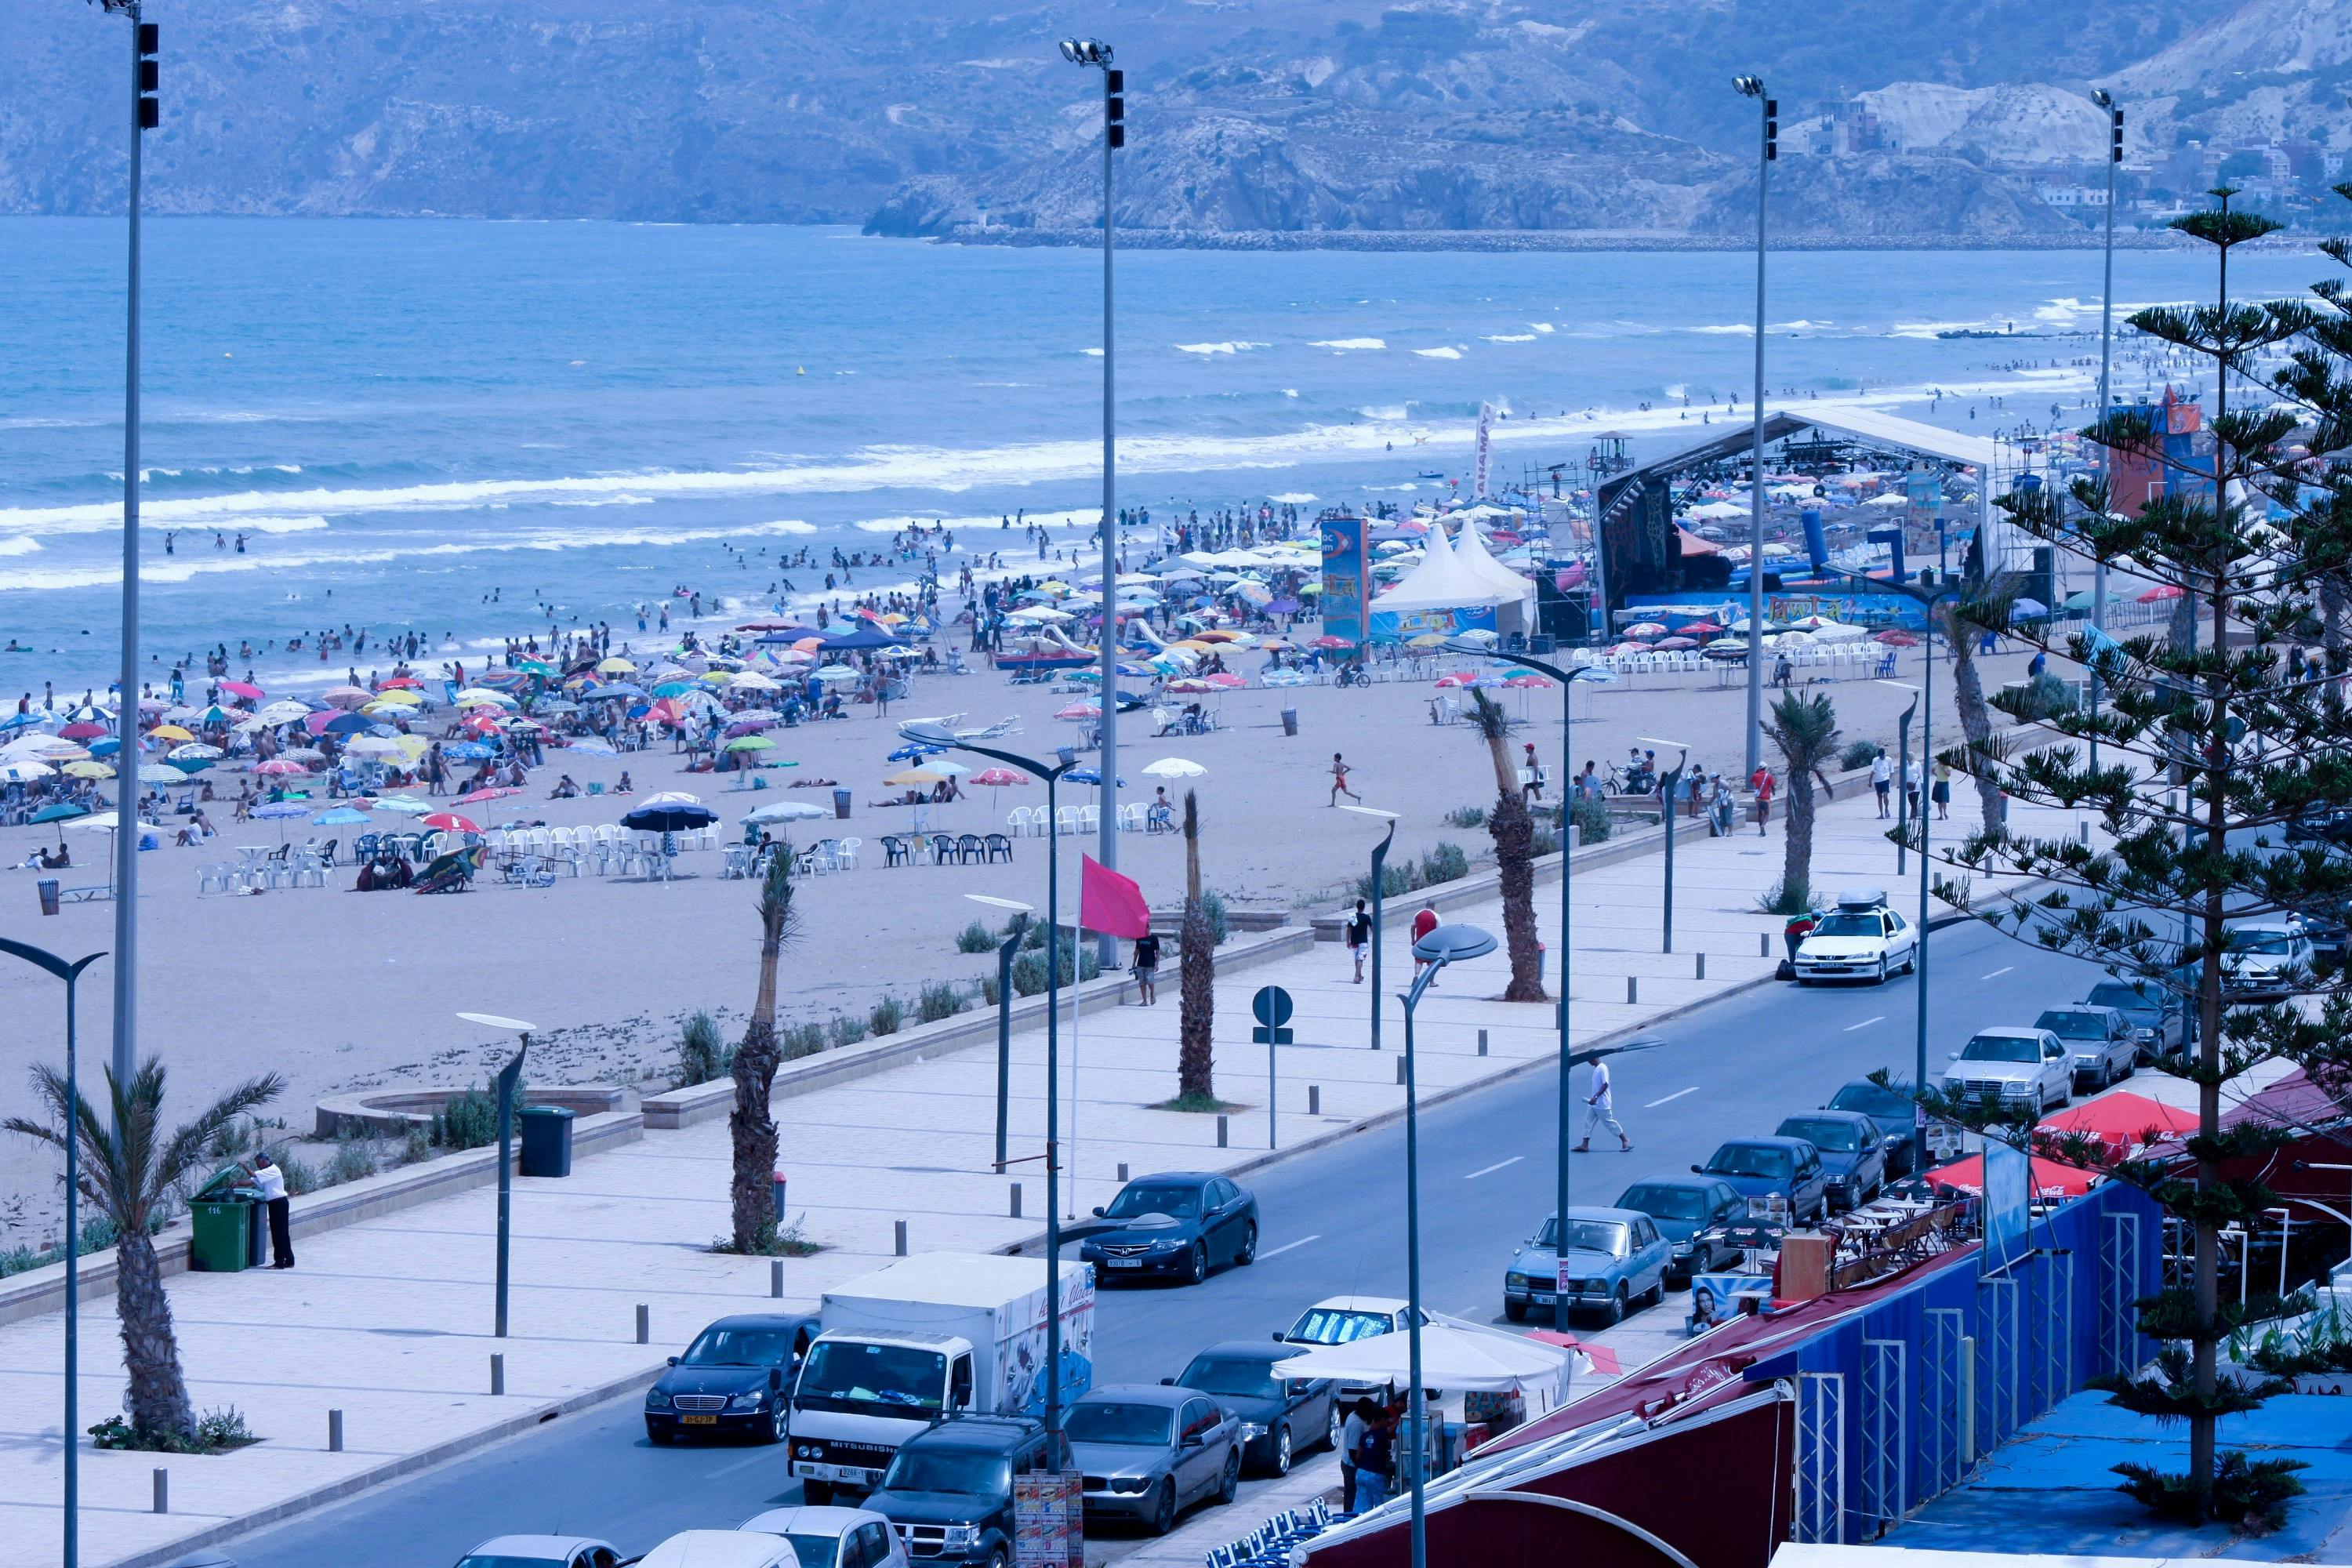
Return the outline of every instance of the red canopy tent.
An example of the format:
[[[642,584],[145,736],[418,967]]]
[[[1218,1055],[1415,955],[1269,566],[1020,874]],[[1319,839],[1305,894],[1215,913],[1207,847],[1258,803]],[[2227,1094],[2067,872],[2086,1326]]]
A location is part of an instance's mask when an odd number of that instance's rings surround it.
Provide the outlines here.
[[[2170,1106],[2130,1091],[2116,1090],[2083,1102],[2043,1121],[2039,1126],[2053,1132],[2087,1134],[2124,1153],[2162,1142],[2166,1137],[2193,1132],[2199,1124],[2196,1112]]]
[[[2035,1156],[2031,1163],[2031,1181],[2035,1194],[2062,1194],[2069,1197],[2087,1193],[2100,1179],[2098,1173],[2054,1160]],[[1925,1173],[1930,1184],[1980,1194],[1983,1184],[1982,1156],[1972,1156]]]

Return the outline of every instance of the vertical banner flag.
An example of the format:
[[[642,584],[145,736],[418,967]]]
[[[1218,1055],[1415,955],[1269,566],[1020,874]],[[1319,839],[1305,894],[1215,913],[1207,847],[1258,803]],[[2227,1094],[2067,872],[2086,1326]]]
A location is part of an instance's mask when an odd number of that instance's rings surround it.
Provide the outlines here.
[[[1082,876],[1079,925],[1084,929],[1131,940],[1150,933],[1149,906],[1137,882],[1082,854]]]
[[[1324,633],[1352,644],[1365,640],[1369,588],[1366,520],[1353,515],[1336,514],[1324,516],[1318,523],[1323,555],[1322,591],[1319,606]]]
[[[1494,412],[1490,405],[1482,402],[1476,432],[1473,500],[1482,501],[1487,498],[1489,489],[1491,426]]]

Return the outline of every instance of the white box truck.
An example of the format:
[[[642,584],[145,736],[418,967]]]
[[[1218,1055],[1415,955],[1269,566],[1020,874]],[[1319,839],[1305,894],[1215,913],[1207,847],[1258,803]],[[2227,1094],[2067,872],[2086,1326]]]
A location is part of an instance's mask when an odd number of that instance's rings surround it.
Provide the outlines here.
[[[788,1466],[811,1504],[824,1504],[838,1490],[864,1493],[877,1487],[901,1443],[941,1419],[958,1414],[1043,1415],[1045,1384],[1046,1282],[1044,1260],[990,1255],[941,1253],[909,1258],[828,1290],[820,1306],[822,1330],[802,1365],[791,1401]],[[1090,1386],[1094,1296],[1092,1266],[1066,1260],[1059,1268],[1062,1402],[1066,1405]]]

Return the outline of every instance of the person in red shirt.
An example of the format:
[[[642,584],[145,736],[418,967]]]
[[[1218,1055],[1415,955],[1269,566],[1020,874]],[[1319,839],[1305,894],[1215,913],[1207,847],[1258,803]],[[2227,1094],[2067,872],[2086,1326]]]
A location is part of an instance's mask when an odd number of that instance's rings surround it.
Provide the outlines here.
[[[1749,780],[1755,794],[1759,837],[1765,836],[1775,784],[1774,777],[1768,766],[1760,763]]]
[[[1439,916],[1426,900],[1413,918],[1412,924],[1412,941],[1416,945],[1439,925]],[[1416,956],[1414,963],[1414,975],[1417,980],[1424,963]],[[1433,989],[1435,984],[1433,979],[1431,983]]]

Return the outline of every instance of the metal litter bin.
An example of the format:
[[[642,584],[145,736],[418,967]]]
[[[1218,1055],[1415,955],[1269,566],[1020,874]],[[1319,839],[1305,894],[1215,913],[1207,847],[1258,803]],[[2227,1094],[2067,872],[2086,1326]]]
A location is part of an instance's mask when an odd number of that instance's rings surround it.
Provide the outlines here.
[[[247,1174],[241,1167],[231,1166],[217,1173],[191,1203],[192,1230],[190,1266],[193,1270],[238,1272],[258,1261],[255,1241],[263,1212],[257,1189],[246,1184]]]
[[[520,1174],[535,1177],[567,1177],[571,1171],[572,1126],[575,1113],[568,1109],[551,1106],[529,1106],[519,1112],[521,1142]]]
[[[787,1197],[788,1180],[785,1173],[780,1170],[772,1172],[772,1194],[774,1222],[780,1232],[787,1223],[788,1207]]]
[[[58,879],[39,879],[36,883],[38,906],[43,916],[54,916],[59,912],[60,899],[59,895],[60,882]]]
[[[833,799],[836,818],[845,820],[850,818],[853,797],[851,789],[836,787],[833,792]]]
[[[1286,708],[1281,710],[1280,716],[1285,737],[1296,737],[1299,734],[1298,711],[1296,708]]]

